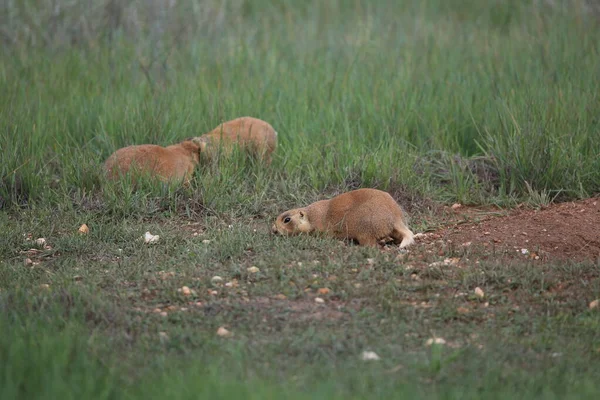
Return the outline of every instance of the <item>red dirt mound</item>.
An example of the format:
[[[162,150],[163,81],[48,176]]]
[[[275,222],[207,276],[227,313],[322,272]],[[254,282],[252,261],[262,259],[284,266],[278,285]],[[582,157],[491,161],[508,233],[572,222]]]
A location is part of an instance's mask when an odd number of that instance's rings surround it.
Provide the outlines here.
[[[449,240],[458,245],[477,245],[518,252],[525,250],[538,254],[545,259],[570,259],[578,261],[600,259],[600,198],[593,198],[580,201],[555,204],[539,210],[524,209],[508,212],[508,215],[500,216],[496,212],[493,217],[490,212],[483,213],[479,210],[462,207],[456,210],[457,214],[462,216],[463,220],[424,238],[425,243],[431,240],[429,238]],[[472,222],[476,218],[480,218],[478,222]]]

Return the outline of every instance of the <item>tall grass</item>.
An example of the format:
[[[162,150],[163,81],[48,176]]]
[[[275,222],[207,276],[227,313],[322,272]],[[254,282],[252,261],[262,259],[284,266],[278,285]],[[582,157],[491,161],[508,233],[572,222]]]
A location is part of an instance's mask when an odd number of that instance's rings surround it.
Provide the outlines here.
[[[1,19],[5,43],[0,60],[0,194],[6,204],[44,201],[58,204],[73,200],[73,193],[99,193],[101,187],[100,163],[118,147],[139,143],[166,144],[208,131],[222,121],[248,114],[270,121],[281,136],[273,169],[256,175],[265,196],[310,191],[317,193],[331,187],[375,186],[385,188],[398,183],[441,200],[469,202],[504,202],[542,192],[560,193],[563,198],[585,197],[600,191],[600,157],[598,83],[600,29],[594,9],[582,1],[549,2],[527,1],[424,1],[374,2],[358,1],[307,2],[271,1],[245,2],[121,2],[99,1],[83,2],[5,2]],[[235,199],[236,170],[223,175],[206,173],[192,196],[233,200],[215,205],[225,210]],[[462,168],[456,159],[485,156],[495,179],[487,183],[471,168]],[[441,152],[449,157],[431,157]]]

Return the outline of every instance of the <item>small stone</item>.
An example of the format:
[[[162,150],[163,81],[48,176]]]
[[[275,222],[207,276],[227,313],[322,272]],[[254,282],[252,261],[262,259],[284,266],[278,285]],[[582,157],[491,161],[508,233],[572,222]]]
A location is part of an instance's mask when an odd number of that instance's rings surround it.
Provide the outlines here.
[[[484,235],[488,235],[492,234],[488,231],[484,232]]]
[[[476,287],[474,290],[475,295],[480,298],[486,297],[484,292],[480,287]]]
[[[167,315],[169,314],[165,311],[161,311],[163,312],[160,312],[160,316],[165,317],[169,316]]]
[[[153,313],[160,313],[162,310],[159,308],[155,308],[154,310],[153,308]]]
[[[250,266],[252,267],[247,268],[247,271],[250,273],[257,273],[261,270],[259,268],[255,266]]]
[[[470,242],[466,242],[461,245],[463,247],[467,247],[471,246],[472,242],[468,241]]]
[[[521,254],[525,255],[529,254],[529,250],[524,248],[520,250]]]
[[[43,247],[46,243],[46,239],[44,238],[39,238],[35,240],[35,244],[40,247]]]
[[[433,344],[443,345],[447,343],[446,342],[443,338],[435,337],[437,338],[431,338],[427,340],[425,344],[426,346],[430,346]]]
[[[372,266],[375,264],[375,259],[373,258],[367,258],[366,261],[367,265]]]
[[[85,224],[83,224],[79,227],[78,232],[81,234],[88,234],[89,232],[89,227]]]
[[[458,203],[454,203],[451,207],[451,209],[456,210],[462,207],[462,204]]]
[[[315,300],[315,302],[320,304],[325,303],[325,300],[323,298],[317,297],[313,300]]]
[[[278,294],[274,296],[275,299],[282,300],[286,300],[287,298],[288,297],[283,294]]]
[[[458,307],[457,310],[458,313],[461,314],[467,314],[471,311],[468,308],[464,307]]]
[[[595,309],[599,307],[600,305],[600,299],[597,299],[589,303],[589,309]]]
[[[215,284],[219,284],[223,282],[223,278],[219,276],[213,276],[211,279],[211,283]]]
[[[33,265],[33,261],[29,258],[26,258],[24,261],[24,265],[27,266],[31,266]]]
[[[330,289],[326,288],[319,288],[317,292],[318,294],[323,295],[327,295],[330,291]]]
[[[414,234],[413,238],[415,239],[419,239],[424,237],[427,236],[423,233],[418,233]]]
[[[143,237],[145,243],[147,244],[156,243],[160,238],[160,236],[158,235],[153,235],[149,232],[145,232],[144,236]]]
[[[219,327],[217,331],[217,335],[221,337],[229,337],[233,336],[233,333],[226,329],[226,328],[222,326],[220,327]]]
[[[185,296],[190,296],[192,294],[191,289],[187,286],[183,286],[181,289],[181,293]]]
[[[83,279],[83,277],[79,275],[75,275],[74,277],[73,275],[73,280],[77,282],[82,281]]]
[[[380,358],[375,352],[369,351],[363,351],[363,352],[361,355],[361,360],[366,361],[372,361],[370,360],[376,361],[380,360]]]
[[[50,287],[50,285],[48,284],[40,284],[39,287],[41,289],[49,289]]]
[[[211,240],[206,239],[202,240],[202,243],[204,244],[208,244],[211,242],[209,241]]]

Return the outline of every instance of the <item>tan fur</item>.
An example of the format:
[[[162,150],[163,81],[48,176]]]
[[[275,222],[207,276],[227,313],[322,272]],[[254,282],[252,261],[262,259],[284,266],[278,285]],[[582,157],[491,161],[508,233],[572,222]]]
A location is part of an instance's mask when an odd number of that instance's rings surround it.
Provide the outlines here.
[[[223,123],[211,131],[193,140],[197,143],[205,143],[205,148],[202,154],[202,158],[213,159],[219,151],[226,156],[232,153],[233,147],[237,145],[242,149],[256,156],[268,164],[271,162],[271,156],[277,145],[277,133],[269,123],[253,117],[241,117]]]
[[[156,177],[164,182],[183,182],[186,186],[192,177],[195,167],[199,161],[199,154],[202,146],[190,140],[187,140],[176,144],[165,147],[149,144],[128,146],[115,151],[104,163],[105,170],[109,179],[116,179],[127,173],[146,174],[152,177]]]
[[[413,234],[405,224],[402,210],[393,198],[386,192],[374,189],[360,189],[341,194],[331,199],[314,202],[306,207],[289,210],[279,215],[272,227],[272,232],[276,234],[289,235],[296,235],[302,233],[308,233],[321,232],[339,239],[350,239],[355,240],[361,245],[376,246],[379,240],[391,237],[396,244],[403,248],[414,243]]]

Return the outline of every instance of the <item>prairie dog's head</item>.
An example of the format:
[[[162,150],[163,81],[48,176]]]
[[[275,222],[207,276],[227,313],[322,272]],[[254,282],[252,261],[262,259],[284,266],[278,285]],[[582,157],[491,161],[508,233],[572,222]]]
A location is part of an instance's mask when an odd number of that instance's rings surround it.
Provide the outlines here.
[[[200,153],[204,153],[206,150],[208,140],[206,138],[202,137],[194,137],[190,139],[193,143],[199,146],[199,151]]]
[[[307,217],[305,209],[301,208],[302,209],[295,209],[287,211],[279,215],[276,220],[271,229],[273,234],[277,234],[290,236],[297,235],[301,233],[307,233],[312,232],[313,228]]]

